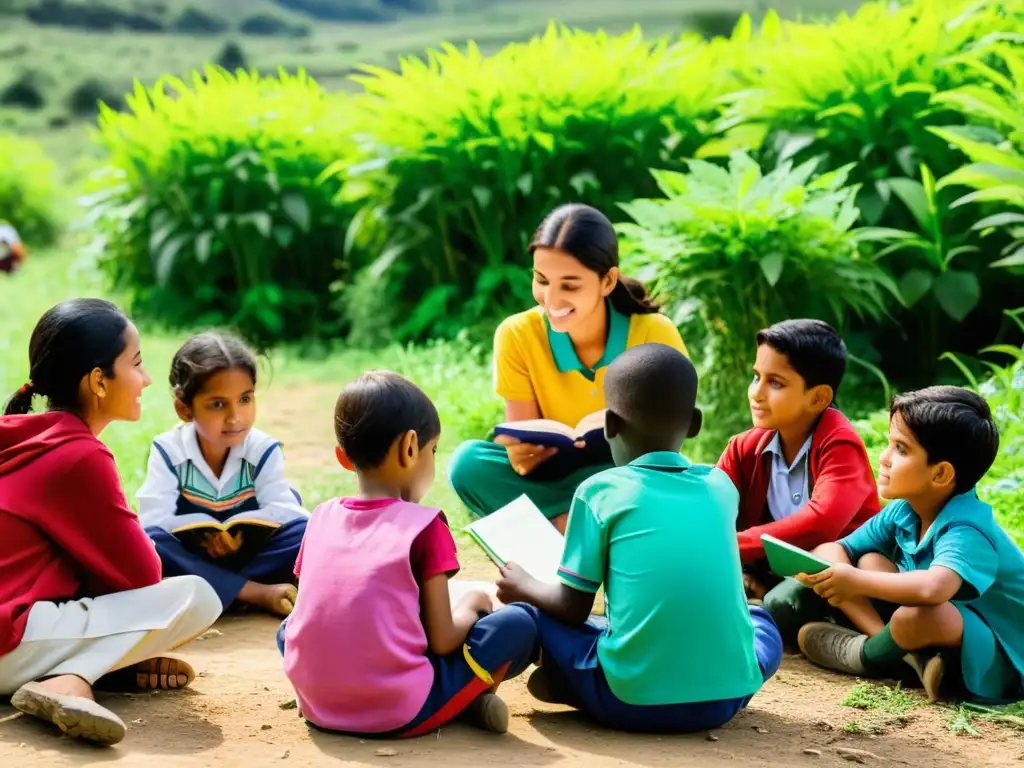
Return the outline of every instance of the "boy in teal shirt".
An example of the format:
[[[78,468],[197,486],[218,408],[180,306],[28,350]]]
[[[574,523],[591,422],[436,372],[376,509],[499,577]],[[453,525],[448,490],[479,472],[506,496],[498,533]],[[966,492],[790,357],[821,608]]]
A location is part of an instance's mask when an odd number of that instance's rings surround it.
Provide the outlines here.
[[[739,495],[727,475],[712,467],[691,465],[678,451],[685,438],[699,434],[702,413],[695,406],[698,375],[686,356],[663,344],[643,344],[627,350],[613,362],[606,373],[606,433],[616,467],[597,474],[580,485],[571,506],[558,585],[540,583],[512,562],[502,569],[497,596],[504,602],[523,602],[535,606],[542,662],[527,684],[532,694],[543,701],[573,705],[604,726],[633,731],[686,732],[720,726],[732,718],[777,670],[782,656],[781,637],[766,610],[747,606],[735,531]],[[590,618],[596,592],[604,584],[608,622]]]
[[[893,665],[905,660],[920,676],[929,699],[936,700],[945,686],[975,700],[997,702],[1024,698],[1024,554],[995,520],[990,506],[979,500],[974,488],[995,459],[1000,441],[986,400],[963,388],[942,386],[896,396],[891,407],[889,443],[880,460],[879,489],[882,496],[893,501],[863,527],[835,544],[822,545],[815,552],[836,564],[820,574],[797,577],[814,591],[803,590],[825,610],[824,600],[841,611],[856,630],[822,622],[804,624],[798,635],[799,647],[812,662],[859,676],[882,675]],[[948,661],[958,659],[959,681],[942,687]]]

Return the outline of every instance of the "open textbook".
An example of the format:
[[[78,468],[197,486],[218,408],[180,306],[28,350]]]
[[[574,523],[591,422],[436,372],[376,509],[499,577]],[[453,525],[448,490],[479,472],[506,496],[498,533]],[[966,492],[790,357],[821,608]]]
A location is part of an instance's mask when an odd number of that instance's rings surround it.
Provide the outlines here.
[[[564,549],[564,538],[525,494],[491,514],[470,524],[466,530],[476,543],[480,545],[491,560],[500,566],[510,562],[516,563],[537,579],[550,583],[557,583],[557,572]]]
[[[772,572],[781,577],[791,577],[801,573],[810,575],[818,573],[830,567],[831,563],[804,550],[767,534],[761,534],[761,540]]]

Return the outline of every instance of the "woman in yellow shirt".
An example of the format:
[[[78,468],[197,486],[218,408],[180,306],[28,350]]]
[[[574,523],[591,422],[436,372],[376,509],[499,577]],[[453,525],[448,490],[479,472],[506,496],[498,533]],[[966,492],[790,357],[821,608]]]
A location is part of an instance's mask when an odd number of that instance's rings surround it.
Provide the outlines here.
[[[687,353],[677,329],[649,297],[642,283],[619,274],[618,240],[611,222],[598,210],[581,204],[566,204],[552,211],[540,225],[528,249],[533,258],[533,294],[538,306],[505,319],[496,331],[494,343],[494,376],[496,393],[505,400],[505,419],[509,422],[543,418],[574,426],[586,415],[605,409],[603,382],[606,367],[625,349],[642,343],[659,342]],[[451,487],[475,516],[487,515],[525,493],[562,532],[575,488],[588,477],[611,466],[610,453],[605,462],[587,465],[561,477],[545,472],[545,464],[558,450],[524,443],[503,435],[492,441],[469,441],[458,448],[449,465]]]

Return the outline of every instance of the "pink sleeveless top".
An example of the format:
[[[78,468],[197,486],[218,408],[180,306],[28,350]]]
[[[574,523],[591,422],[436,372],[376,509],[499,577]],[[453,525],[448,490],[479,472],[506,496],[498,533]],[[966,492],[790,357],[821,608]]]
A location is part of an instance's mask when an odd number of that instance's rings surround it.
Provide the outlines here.
[[[356,733],[384,733],[404,726],[419,714],[433,683],[433,668],[425,655],[428,645],[420,614],[420,591],[409,561],[414,539],[440,514],[440,510],[392,499],[377,500],[335,499],[318,506],[308,522],[300,556],[299,596],[285,629],[284,671],[295,689],[304,717],[320,727]]]

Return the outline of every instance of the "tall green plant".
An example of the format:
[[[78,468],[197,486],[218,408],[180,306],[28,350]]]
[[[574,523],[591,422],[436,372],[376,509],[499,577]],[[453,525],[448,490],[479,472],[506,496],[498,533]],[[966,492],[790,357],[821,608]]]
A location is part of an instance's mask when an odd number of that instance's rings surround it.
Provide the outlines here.
[[[887,304],[899,297],[897,288],[879,265],[859,255],[857,234],[852,228],[859,214],[855,204],[856,187],[845,187],[847,168],[812,180],[816,162],[795,166],[788,161],[766,175],[746,153],[732,153],[727,170],[699,159],[689,163],[689,173],[653,172],[665,199],[640,199],[622,206],[634,222],[620,225],[628,267],[652,282],[658,294],[673,298],[675,306],[692,301],[692,312],[706,332],[702,368],[710,374],[702,382],[702,396],[709,413],[708,424],[716,444],[748,424],[744,397],[757,330],[785,318],[819,317],[840,325],[853,316],[883,318]]]
[[[12,136],[0,135],[0,220],[6,220],[18,230],[20,236],[29,247],[38,247],[52,244],[57,238],[61,229],[59,210],[62,195],[57,181],[55,164],[49,159],[40,145],[30,140]]]
[[[525,250],[530,234],[547,211],[569,200],[581,200],[613,214],[614,202],[656,192],[648,167],[678,167],[710,137],[719,99],[730,83],[726,43],[709,45],[690,39],[673,43],[645,40],[638,30],[618,37],[551,27],[544,35],[487,57],[471,43],[463,52],[449,45],[420,59],[404,58],[398,72],[372,68],[356,79],[366,90],[352,106],[359,115],[361,150],[373,163],[342,168],[337,175],[346,181],[345,199],[361,202],[368,214],[353,221],[352,241],[368,238],[379,246],[368,269],[390,287],[386,302],[404,309],[405,320],[395,329],[400,340],[429,335],[453,336],[465,326],[518,309],[531,302]],[[382,169],[387,183],[380,187]]]
[[[98,140],[110,155],[105,167],[92,177],[90,194],[82,200],[103,238],[97,244],[102,264],[122,287],[128,288],[135,308],[174,324],[231,324],[262,343],[303,336],[334,335],[343,325],[331,306],[330,286],[347,275],[341,257],[349,214],[335,199],[341,187],[340,178],[318,179],[329,164],[351,154],[352,142],[346,130],[346,101],[328,95],[304,73],[274,77],[209,68],[190,83],[167,77],[148,89],[137,83],[124,114],[102,107]]]

